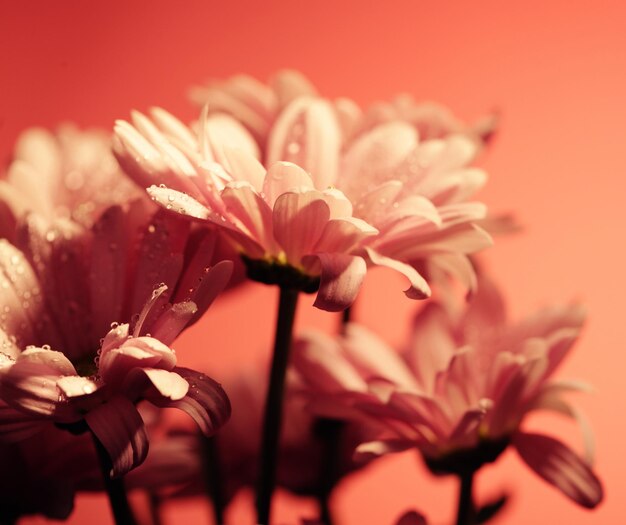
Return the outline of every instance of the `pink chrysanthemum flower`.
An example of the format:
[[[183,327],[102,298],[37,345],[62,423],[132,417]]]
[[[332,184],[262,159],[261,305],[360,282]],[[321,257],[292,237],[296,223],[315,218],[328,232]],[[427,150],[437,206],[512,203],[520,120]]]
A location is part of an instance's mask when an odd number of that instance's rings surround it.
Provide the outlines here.
[[[455,473],[477,469],[484,463],[493,461],[510,444],[533,470],[576,502],[592,508],[602,500],[602,485],[588,463],[556,438],[522,431],[521,425],[528,412],[541,409],[553,410],[578,418],[578,412],[561,398],[564,392],[581,388],[579,383],[550,381],[551,376],[578,337],[584,315],[580,306],[573,305],[542,311],[516,325],[505,324],[501,297],[486,280],[481,280],[478,293],[462,316],[451,315],[436,303],[429,303],[417,316],[413,338],[409,350],[400,356],[372,333],[356,325],[350,326],[346,337],[336,340],[320,335],[312,335],[300,342],[294,353],[296,367],[310,385],[319,411],[349,413],[369,418],[384,426],[381,439],[360,446],[356,451],[369,457],[417,447],[433,471]]]
[[[134,198],[140,198],[143,192],[120,169],[111,151],[110,135],[102,130],[79,130],[71,124],[65,124],[55,134],[43,128],[30,128],[21,134],[15,146],[12,159],[4,178],[0,180],[0,236],[13,240],[16,222],[27,212],[35,211],[44,219],[64,218],[73,220],[86,227],[92,226],[104,208],[114,204],[122,204]]]
[[[254,141],[241,125],[226,115],[209,115],[204,111],[196,134],[161,109],[152,113],[154,122],[137,113],[133,114],[134,126],[120,120],[116,126],[116,152],[122,165],[139,184],[146,186],[153,199],[167,209],[193,219],[218,226],[237,248],[246,262],[250,277],[267,283],[280,284],[311,292],[319,290],[315,305],[325,310],[342,310],[353,302],[366,271],[365,259],[356,252],[365,239],[376,234],[376,230],[364,221],[353,216],[351,203],[342,192],[314,179],[295,163],[275,162],[266,170],[255,157],[258,153]]]
[[[149,203],[135,201],[123,207],[108,207],[90,229],[67,219],[46,220],[31,213],[16,234],[19,248],[0,240],[0,364],[0,401],[11,408],[0,411],[0,433],[7,439],[21,439],[39,430],[46,420],[78,429],[90,428],[109,453],[115,475],[121,475],[145,460],[148,445],[142,419],[134,403],[143,398],[158,406],[179,408],[188,412],[206,433],[213,433],[229,416],[230,406],[221,386],[203,374],[179,366],[171,344],[179,333],[202,314],[226,284],[233,268],[229,260],[212,266],[214,237],[204,232],[190,234],[189,224],[161,211],[154,212]]]

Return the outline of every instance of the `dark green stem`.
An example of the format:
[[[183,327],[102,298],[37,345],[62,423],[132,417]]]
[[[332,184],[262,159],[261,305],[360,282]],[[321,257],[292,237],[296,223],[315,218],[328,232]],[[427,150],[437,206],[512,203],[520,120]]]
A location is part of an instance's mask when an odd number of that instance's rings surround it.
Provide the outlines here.
[[[271,371],[265,408],[260,460],[260,474],[258,479],[256,508],[257,512],[257,522],[261,525],[269,525],[271,501],[276,481],[276,475],[280,433],[282,418],[282,409],[286,372],[289,359],[289,354],[298,296],[299,292],[295,289],[281,287],[277,322]]]
[[[112,465],[110,458],[106,450],[95,434],[92,434],[103,478],[105,489],[108,495],[111,508],[114,519],[116,525],[135,525],[137,524],[128,501],[124,485],[122,478],[111,478],[110,474]]]
[[[221,470],[219,462],[218,445],[216,436],[209,437],[201,436],[204,452],[204,471],[206,476],[205,483],[207,492],[212,502],[214,520],[216,525],[220,525],[224,523],[224,514],[225,504],[222,490],[221,479]]]
[[[473,502],[472,492],[474,473],[475,472],[471,471],[459,475],[460,481],[460,485],[458,507],[456,525],[474,525],[475,514],[475,510]]]

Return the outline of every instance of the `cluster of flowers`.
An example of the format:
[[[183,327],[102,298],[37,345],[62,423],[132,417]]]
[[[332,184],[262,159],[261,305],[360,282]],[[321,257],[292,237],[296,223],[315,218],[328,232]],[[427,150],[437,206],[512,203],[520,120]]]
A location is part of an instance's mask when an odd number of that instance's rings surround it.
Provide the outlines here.
[[[415,103],[408,95],[363,109],[350,99],[324,99],[301,73],[283,70],[265,84],[245,75],[195,88],[190,96],[202,109],[197,121],[187,125],[159,107],[116,122],[113,134],[62,127],[56,134],[34,128],[21,135],[0,187],[0,429],[2,470],[0,512],[12,519],[35,512],[63,519],[71,513],[75,490],[101,490],[123,476],[127,488],[144,488],[159,498],[204,491],[207,464],[216,508],[225,505],[243,485],[264,485],[270,499],[274,481],[295,492],[318,497],[322,508],[320,523],[331,524],[328,496],[341,478],[377,456],[416,448],[434,474],[457,474],[463,485],[459,523],[485,522],[490,509],[476,509],[471,497],[471,476],[511,445],[531,468],[581,506],[594,507],[602,500],[602,485],[591,468],[591,448],[586,427],[588,455],[583,458],[555,438],[524,431],[520,426],[529,411],[548,409],[585,421],[561,396],[585,385],[549,379],[578,337],[585,315],[581,305],[571,304],[542,311],[517,324],[506,323],[503,299],[473,255],[492,244],[492,235],[511,228],[507,219],[488,215],[485,204],[471,199],[488,177],[474,163],[495,130],[493,116],[468,126],[434,103]],[[315,306],[326,311],[345,311],[354,303],[368,269],[385,266],[408,279],[407,297],[421,301],[411,340],[403,352],[393,350],[366,328],[346,320],[338,337],[308,331],[291,343],[291,326],[285,332],[286,357],[291,355],[277,472],[268,475],[262,459],[273,458],[269,419],[280,430],[283,374],[273,371],[266,404],[267,379],[254,367],[228,379],[226,391],[208,375],[178,366],[173,343],[179,333],[199,319],[219,293],[250,278],[292,293],[316,293]],[[143,405],[184,409],[208,437],[233,417],[209,444],[192,433],[163,433],[157,412]],[[398,525],[427,523],[422,515],[412,510],[399,519]],[[462,301],[451,282],[461,283],[470,298]],[[148,457],[148,435],[161,434]],[[98,457],[105,477],[99,480]]]

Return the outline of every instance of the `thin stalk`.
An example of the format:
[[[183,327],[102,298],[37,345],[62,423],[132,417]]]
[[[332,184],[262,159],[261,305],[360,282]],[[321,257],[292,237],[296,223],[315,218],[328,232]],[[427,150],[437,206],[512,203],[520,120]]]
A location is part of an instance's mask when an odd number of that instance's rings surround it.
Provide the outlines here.
[[[475,511],[473,501],[472,492],[474,472],[470,472],[459,475],[460,481],[460,485],[457,516],[456,525],[474,525]]]
[[[286,372],[289,359],[289,354],[298,296],[298,291],[294,289],[281,287],[271,372],[265,408],[260,460],[260,473],[258,481],[256,506],[257,512],[257,520],[260,525],[269,525],[271,502],[272,496],[275,486],[280,433],[282,418],[282,407]]]
[[[161,499],[157,493],[150,491],[148,495],[149,512],[151,523],[153,525],[163,525],[160,512],[161,504]]]
[[[135,525],[137,524],[128,501],[124,485],[122,478],[111,478],[110,473],[112,465],[108,454],[106,450],[95,434],[92,434],[101,470],[106,491],[108,495],[111,508],[114,519],[116,525]]]
[[[220,525],[224,523],[224,510],[225,506],[221,482],[221,470],[219,462],[218,445],[216,440],[216,436],[208,437],[202,436],[205,454],[204,459],[205,484],[208,495],[211,499],[214,519],[216,525]]]

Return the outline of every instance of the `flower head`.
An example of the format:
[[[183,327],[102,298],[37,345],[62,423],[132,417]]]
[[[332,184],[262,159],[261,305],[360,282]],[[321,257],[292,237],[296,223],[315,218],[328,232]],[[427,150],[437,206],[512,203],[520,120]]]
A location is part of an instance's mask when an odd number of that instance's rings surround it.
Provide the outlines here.
[[[418,448],[434,472],[461,472],[478,469],[484,463],[494,461],[509,444],[515,447],[524,461],[541,476],[579,504],[590,507],[597,505],[602,498],[602,487],[588,463],[555,438],[523,431],[521,425],[526,415],[533,410],[548,409],[576,417],[578,412],[561,398],[564,392],[579,388],[580,384],[550,381],[551,376],[577,338],[584,316],[580,306],[573,305],[545,310],[516,325],[505,324],[501,297],[487,279],[482,279],[477,295],[461,316],[453,315],[436,303],[429,303],[417,316],[413,339],[408,350],[402,356],[396,353],[372,333],[356,325],[350,327],[345,337],[337,341],[318,335],[310,336],[301,342],[295,354],[297,368],[315,393],[318,410],[337,412],[337,404],[346,412],[370,418],[382,425],[381,439],[361,445],[357,450],[361,455],[372,456],[410,448]]]
[[[0,286],[4,292],[0,300],[0,399],[23,417],[16,426],[12,422],[17,416],[9,411],[0,423],[6,438],[21,439],[49,420],[73,428],[88,426],[110,453],[114,475],[121,475],[142,462],[147,452],[147,438],[135,403],[143,398],[159,406],[172,406],[187,411],[207,434],[215,431],[228,417],[230,408],[225,393],[215,381],[200,373],[177,366],[177,358],[170,346],[178,334],[204,312],[218,293],[225,287],[233,267],[229,261],[212,264],[214,237],[207,232],[191,233],[188,224],[146,205],[142,200],[107,208],[90,229],[66,218],[49,221],[30,213],[18,228],[17,247],[0,240]]]

